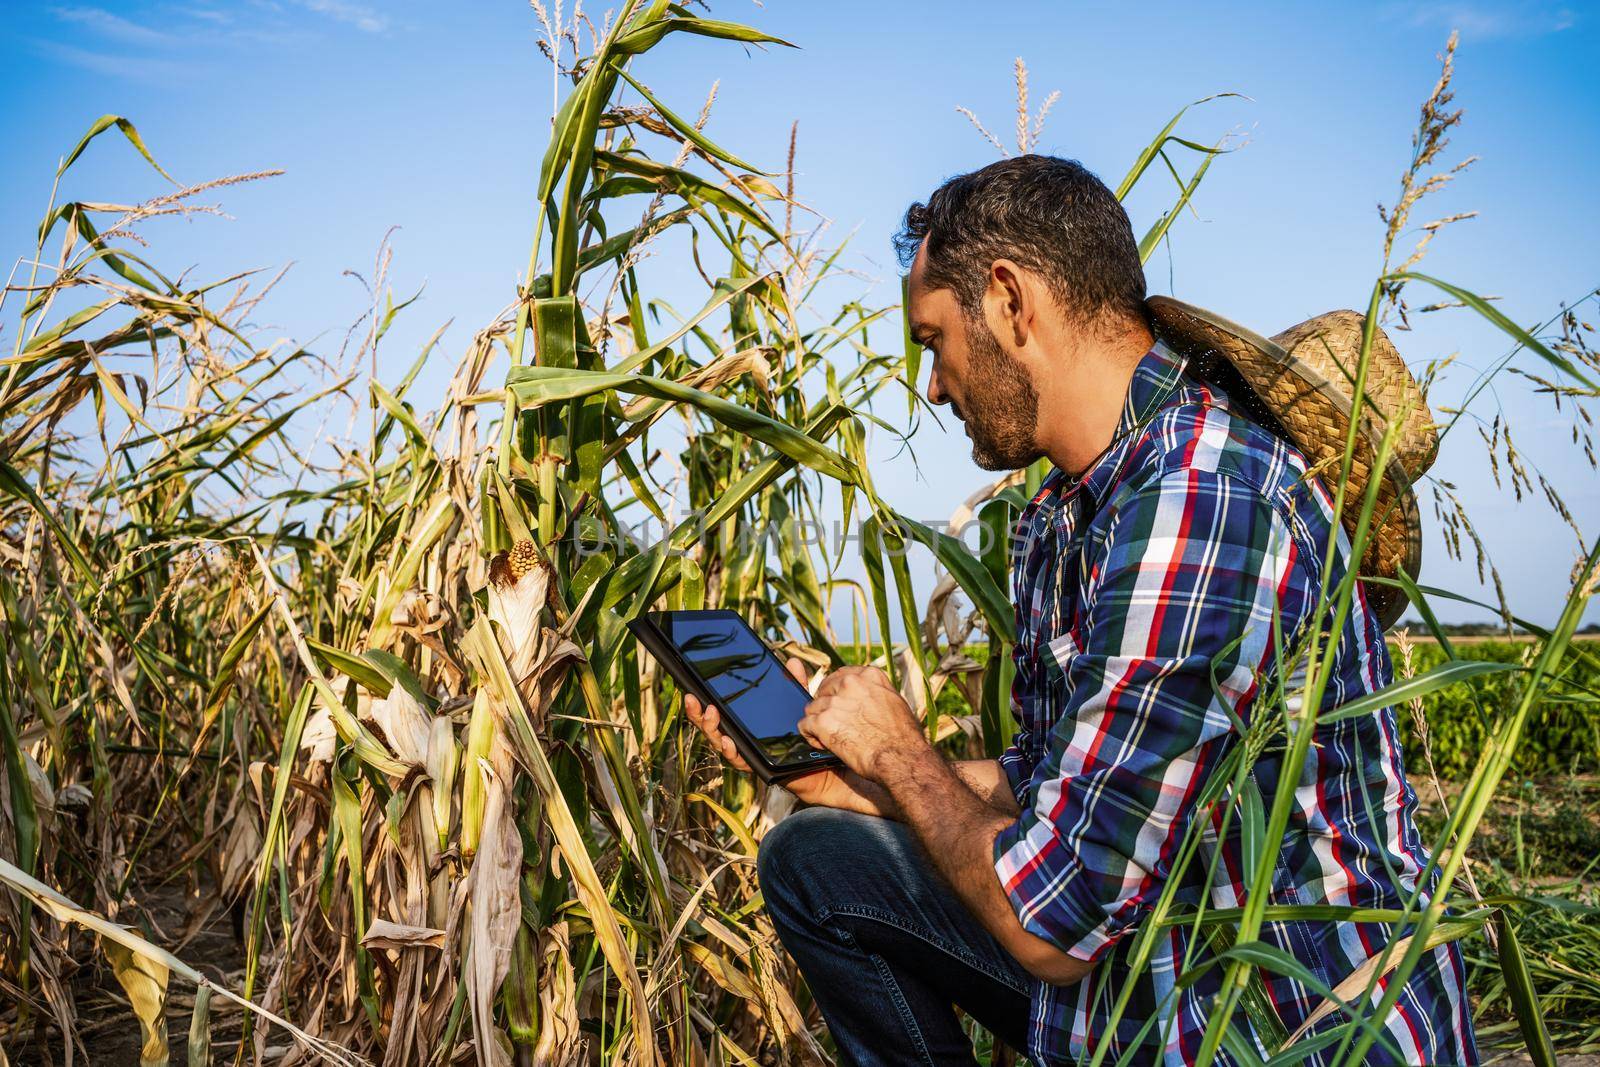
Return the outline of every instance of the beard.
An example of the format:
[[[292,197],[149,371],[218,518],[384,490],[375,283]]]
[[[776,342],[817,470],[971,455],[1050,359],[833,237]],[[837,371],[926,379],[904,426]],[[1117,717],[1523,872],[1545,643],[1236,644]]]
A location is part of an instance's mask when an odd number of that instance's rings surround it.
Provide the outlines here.
[[[972,444],[972,458],[980,468],[997,471],[1021,469],[1043,455],[1036,442],[1038,394],[1023,368],[1003,352],[997,338],[979,316],[967,323],[969,353],[967,378],[969,387],[966,408],[952,403],[953,412],[965,422]]]

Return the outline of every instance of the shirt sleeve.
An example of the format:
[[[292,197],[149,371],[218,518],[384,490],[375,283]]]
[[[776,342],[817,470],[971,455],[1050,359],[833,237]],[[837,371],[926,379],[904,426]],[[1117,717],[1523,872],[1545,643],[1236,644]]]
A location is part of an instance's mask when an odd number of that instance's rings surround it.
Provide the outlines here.
[[[1234,738],[1230,717],[1254,697],[1258,672],[1271,652],[1272,616],[1297,559],[1287,525],[1260,492],[1226,475],[1192,468],[1152,474],[1109,514],[1103,540],[1084,546],[1092,555],[1079,632],[1086,647],[1060,649],[1052,662],[1061,673],[1051,684],[1064,685],[1065,704],[1029,783],[1031,799],[1015,823],[999,832],[994,843],[995,868],[1023,927],[1079,960],[1092,961],[1126,932],[1159,895],[1192,814],[1195,796]]]
[[[1031,736],[1027,728],[1019,728],[1011,744],[999,757],[998,761],[1005,774],[1011,790],[1020,807],[1027,807],[1034,762],[1028,754],[1031,750]]]

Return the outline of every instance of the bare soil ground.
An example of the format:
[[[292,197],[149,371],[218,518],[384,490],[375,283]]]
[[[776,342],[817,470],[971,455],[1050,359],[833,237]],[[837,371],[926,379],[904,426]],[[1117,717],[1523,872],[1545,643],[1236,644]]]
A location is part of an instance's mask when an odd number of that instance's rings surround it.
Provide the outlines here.
[[[121,917],[210,977],[235,991],[243,984],[244,953],[228,910],[216,904],[210,893],[192,900],[181,884],[170,883],[138,896],[148,904],[145,913]],[[96,1067],[140,1067],[140,1035],[137,1022],[110,968],[101,965],[79,977],[84,989],[78,1000],[80,1012],[78,1039],[85,1053],[75,1056],[75,1063]],[[180,979],[170,985],[166,1016],[172,1065],[188,1063],[188,1035],[195,991]],[[242,1012],[232,1005],[213,996],[210,1013],[213,1063],[231,1063],[241,1031]],[[55,1067],[65,1062],[62,1035],[51,1025],[23,1046],[7,1050],[15,1067]]]

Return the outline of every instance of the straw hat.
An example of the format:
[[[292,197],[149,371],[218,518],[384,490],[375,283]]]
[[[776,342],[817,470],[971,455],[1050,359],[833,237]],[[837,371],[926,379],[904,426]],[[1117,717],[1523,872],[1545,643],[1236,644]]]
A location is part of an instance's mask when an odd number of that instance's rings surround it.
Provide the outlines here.
[[[1214,313],[1159,295],[1147,301],[1155,330],[1168,345],[1188,357],[1195,372],[1222,388],[1250,417],[1297,446],[1306,456],[1313,472],[1331,487],[1338,478],[1348,430],[1365,318],[1352,310],[1330,311],[1267,339]],[[1359,570],[1363,576],[1395,577],[1401,567],[1414,578],[1421,568],[1421,520],[1412,484],[1433,462],[1438,442],[1433,419],[1417,383],[1383,330],[1374,330],[1361,422],[1341,519],[1352,537],[1372,475],[1373,457],[1392,418],[1401,420],[1377,497],[1370,536]],[[1367,600],[1386,628],[1396,622],[1408,604],[1404,593],[1393,586],[1364,582]]]

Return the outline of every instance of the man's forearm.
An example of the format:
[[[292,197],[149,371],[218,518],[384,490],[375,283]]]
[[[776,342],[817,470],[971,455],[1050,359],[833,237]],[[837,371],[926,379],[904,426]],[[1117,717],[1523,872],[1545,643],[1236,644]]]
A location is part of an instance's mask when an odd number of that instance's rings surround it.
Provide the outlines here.
[[[1008,817],[1014,817],[1019,810],[1006,775],[997,760],[948,761],[956,777],[984,805]],[[838,773],[843,788],[835,793],[820,797],[816,802],[826,806],[902,821],[907,821],[891,793],[881,785],[842,768]]]
[[[853,774],[841,787],[851,803],[866,802],[906,823],[918,837],[938,871],[969,910],[1015,959],[1034,976],[1057,985],[1079,981],[1092,968],[1023,928],[999,880],[992,857],[996,835],[1015,820],[1018,809],[999,761],[983,761],[975,768],[949,763],[929,744],[908,704],[880,669],[845,666],[823,681],[799,725],[799,732],[814,745],[837,754]],[[873,789],[856,788],[860,782],[872,783]]]
[[[998,761],[973,761],[990,766],[999,783],[980,770],[976,789],[963,764],[948,763],[928,749],[918,752],[889,754],[882,760],[877,783],[894,805],[900,819],[913,829],[939,872],[971,912],[1029,972],[1047,982],[1066,985],[1080,980],[1091,968],[1022,928],[993,866],[993,843],[997,834],[1014,821],[1018,808]],[[1010,811],[1002,810],[989,801],[1001,789]]]
[[[1008,778],[998,760],[985,759],[981,760],[953,761],[950,765],[964,784],[981,800],[988,806],[1009,817],[1014,817],[1021,813]]]

